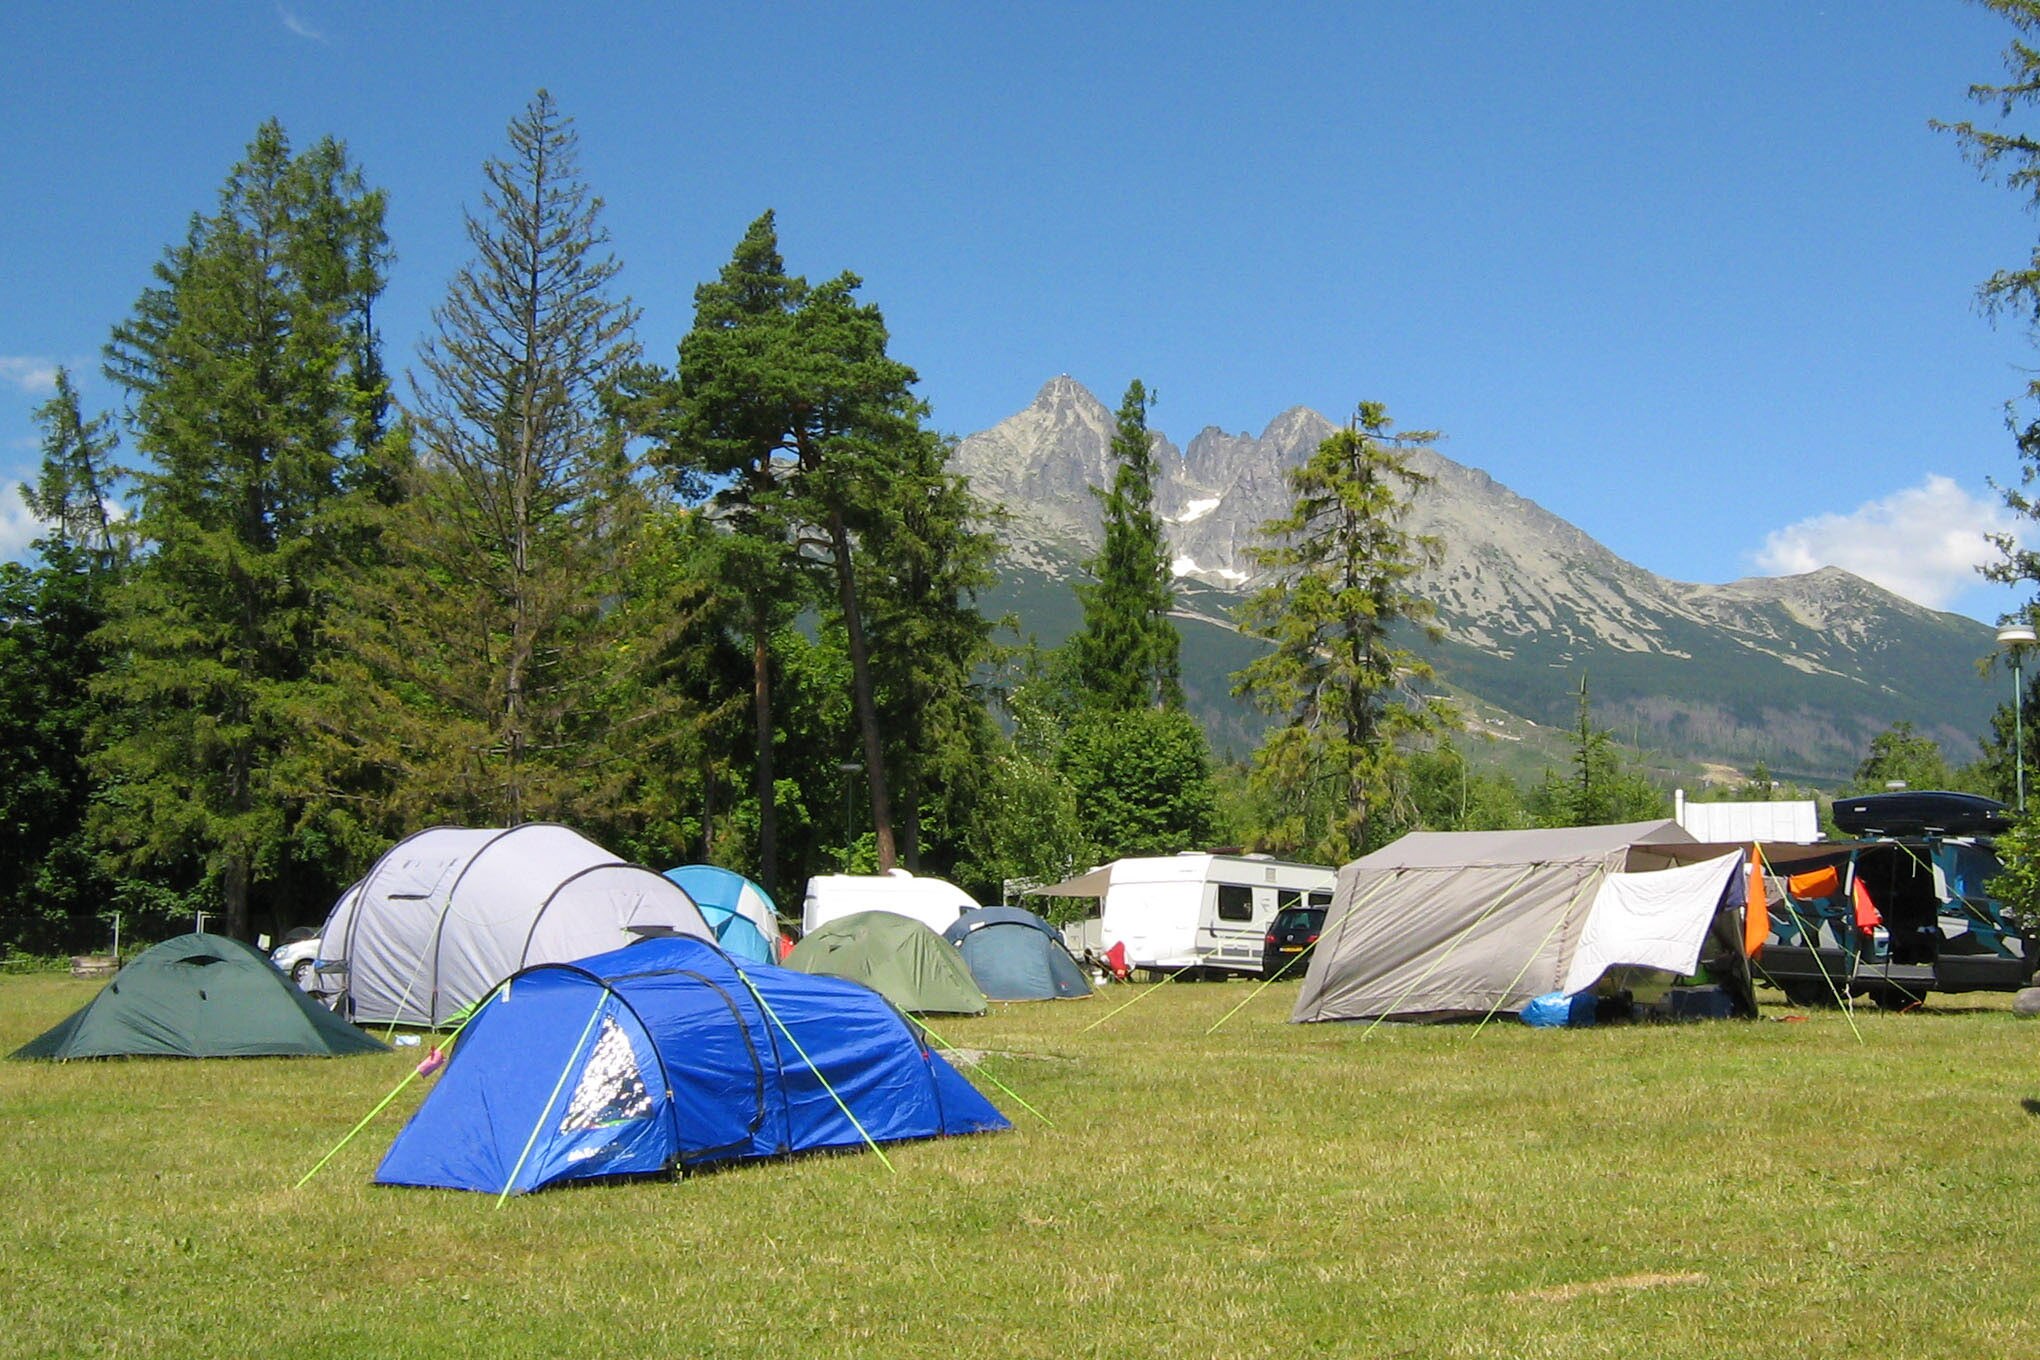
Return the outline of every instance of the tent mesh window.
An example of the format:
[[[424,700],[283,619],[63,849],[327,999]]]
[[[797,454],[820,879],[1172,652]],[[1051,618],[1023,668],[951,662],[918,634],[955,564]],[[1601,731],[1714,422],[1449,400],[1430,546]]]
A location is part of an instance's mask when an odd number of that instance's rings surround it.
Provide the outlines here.
[[[654,1107],[626,1033],[611,1015],[604,1017],[597,1043],[575,1091],[559,1130],[561,1134],[612,1127],[649,1116]]]

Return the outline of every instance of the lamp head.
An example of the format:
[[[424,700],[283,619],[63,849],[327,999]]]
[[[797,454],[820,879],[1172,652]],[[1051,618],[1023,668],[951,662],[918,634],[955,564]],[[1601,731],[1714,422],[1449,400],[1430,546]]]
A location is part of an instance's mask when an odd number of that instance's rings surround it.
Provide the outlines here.
[[[2033,627],[2023,624],[2009,624],[1998,628],[1996,635],[1996,641],[1999,646],[2015,649],[2036,643],[2036,633]]]

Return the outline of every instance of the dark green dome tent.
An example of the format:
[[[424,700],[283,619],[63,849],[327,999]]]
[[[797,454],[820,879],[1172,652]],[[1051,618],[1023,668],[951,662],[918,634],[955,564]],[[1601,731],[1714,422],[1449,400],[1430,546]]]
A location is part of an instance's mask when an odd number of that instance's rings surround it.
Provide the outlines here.
[[[1092,989],[1054,928],[1032,912],[1009,906],[993,906],[966,913],[944,932],[944,938],[958,949],[979,986],[989,998],[999,1000],[1079,999],[1091,996]]]
[[[10,1055],[18,1059],[66,1059],[123,1056],[221,1057],[276,1055],[339,1056],[385,1050],[386,1045],[314,1002],[252,946],[230,937],[195,932],[159,944],[133,959],[90,1003]]]
[[[872,988],[904,1012],[983,1014],[989,1005],[957,949],[919,921],[887,911],[868,911],[842,917],[814,929],[797,944],[783,963],[802,972],[847,978]]]

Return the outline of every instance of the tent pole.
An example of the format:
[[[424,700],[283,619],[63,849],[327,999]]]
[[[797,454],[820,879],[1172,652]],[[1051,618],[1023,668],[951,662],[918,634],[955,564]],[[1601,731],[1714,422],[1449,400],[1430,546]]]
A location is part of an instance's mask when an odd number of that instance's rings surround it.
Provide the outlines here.
[[[1206,1037],[1215,1032],[1243,1008],[1254,1000],[1269,986],[1289,973],[1295,964],[1302,961],[1313,952],[1318,941],[1313,940],[1294,958],[1285,962],[1274,976],[1264,979],[1252,992],[1205,1031]],[[1371,891],[1358,901],[1349,904],[1341,919],[1341,923],[1356,909],[1381,891],[1393,879],[1385,878],[1378,882]],[[1318,938],[1322,939],[1326,932],[1322,927]]]
[[[597,1004],[563,1067],[554,1087],[541,1111],[540,1116],[510,1173],[496,1203],[496,1207],[500,1209],[510,1193],[539,1136],[549,1121],[555,1103],[585,1044],[601,1018],[609,1000],[609,989],[605,984],[599,991]]]
[[[1362,1034],[1363,1041],[1391,1015],[1399,1011],[1402,1005],[1450,956],[1471,933],[1506,902],[1540,864],[1533,862],[1525,867],[1517,879],[1455,937],[1445,951],[1417,978],[1404,991],[1382,1015],[1376,1017]]]
[[[890,1173],[896,1174],[896,1170],[883,1150],[805,1051],[797,1039],[765,999],[742,967],[735,967],[738,976],[769,1019],[789,1041],[810,1072],[815,1075],[836,1105],[846,1116],[871,1150]]]
[[[1576,891],[1565,912],[1558,916],[1537,947],[1525,960],[1524,964],[1503,990],[1500,997],[1476,1026],[1472,1034],[1476,1036],[1495,1015],[1514,988],[1560,927],[1565,924],[1588,886],[1598,885],[1608,872],[1604,863]]]
[[[982,1073],[987,1080],[1025,1109],[1050,1127],[1055,1127],[1054,1122],[1001,1082],[990,1072],[984,1071],[981,1063],[971,1062],[972,1069]],[[937,1042],[954,1053],[960,1053],[957,1047],[939,1035],[918,1016],[903,1012],[916,1025]]]

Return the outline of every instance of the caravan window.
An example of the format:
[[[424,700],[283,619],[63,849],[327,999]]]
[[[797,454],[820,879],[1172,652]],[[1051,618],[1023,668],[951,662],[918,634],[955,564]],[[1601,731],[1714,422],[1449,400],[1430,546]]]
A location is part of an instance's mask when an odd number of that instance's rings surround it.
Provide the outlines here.
[[[1220,920],[1245,922],[1253,920],[1253,890],[1248,886],[1221,884],[1217,886],[1217,915]]]
[[[1321,909],[1328,909],[1331,903],[1333,895],[1331,892],[1312,892],[1309,896],[1309,904],[1314,908]]]

